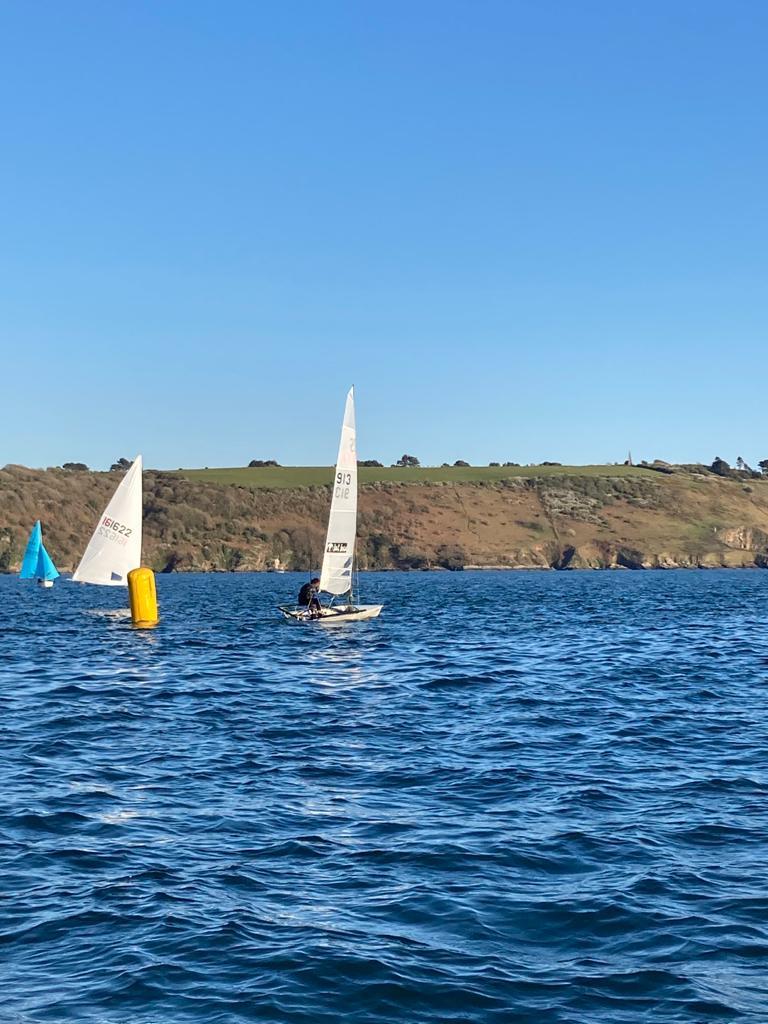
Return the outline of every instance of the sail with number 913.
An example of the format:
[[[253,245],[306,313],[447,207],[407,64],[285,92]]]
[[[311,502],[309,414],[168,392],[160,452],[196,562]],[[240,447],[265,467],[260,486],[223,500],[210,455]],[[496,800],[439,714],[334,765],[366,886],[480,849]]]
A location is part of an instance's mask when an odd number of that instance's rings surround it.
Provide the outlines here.
[[[342,595],[351,591],[357,523],[357,463],[354,388],[350,388],[346,402],[333,487],[331,506],[323,558],[319,590],[334,595]]]

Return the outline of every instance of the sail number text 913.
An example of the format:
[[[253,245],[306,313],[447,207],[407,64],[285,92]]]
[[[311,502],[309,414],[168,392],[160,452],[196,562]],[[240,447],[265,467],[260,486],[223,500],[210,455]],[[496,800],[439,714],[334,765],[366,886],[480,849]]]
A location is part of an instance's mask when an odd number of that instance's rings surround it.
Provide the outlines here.
[[[110,518],[105,516],[98,530],[99,535],[118,542],[120,545],[124,545],[132,533],[132,528],[126,526]]]
[[[336,477],[335,497],[345,499],[349,497],[352,474],[348,472],[337,472]]]

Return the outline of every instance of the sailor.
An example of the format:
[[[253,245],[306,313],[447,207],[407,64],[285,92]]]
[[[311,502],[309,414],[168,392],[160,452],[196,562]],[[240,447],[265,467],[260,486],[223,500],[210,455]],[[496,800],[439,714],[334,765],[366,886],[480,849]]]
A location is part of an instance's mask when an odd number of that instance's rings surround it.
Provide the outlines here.
[[[309,583],[305,583],[301,588],[298,597],[298,602],[299,606],[306,607],[311,612],[319,612],[321,608],[320,602],[318,596],[318,591],[320,580],[318,577],[313,577]]]

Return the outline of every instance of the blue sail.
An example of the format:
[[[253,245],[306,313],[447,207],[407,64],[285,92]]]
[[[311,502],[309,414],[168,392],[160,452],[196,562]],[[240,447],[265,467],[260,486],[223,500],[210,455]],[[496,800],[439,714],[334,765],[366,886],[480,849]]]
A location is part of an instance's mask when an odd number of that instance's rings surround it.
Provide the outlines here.
[[[23,559],[20,575],[20,579],[30,579],[34,578],[51,581],[55,580],[59,574],[42,541],[42,531],[39,519],[32,529]]]
[[[39,555],[42,544],[42,533],[39,519],[35,524],[31,532],[23,559],[20,575],[21,579],[36,578]]]
[[[52,581],[59,577],[59,573],[57,570],[44,545],[41,543],[39,551],[36,574],[37,579]]]

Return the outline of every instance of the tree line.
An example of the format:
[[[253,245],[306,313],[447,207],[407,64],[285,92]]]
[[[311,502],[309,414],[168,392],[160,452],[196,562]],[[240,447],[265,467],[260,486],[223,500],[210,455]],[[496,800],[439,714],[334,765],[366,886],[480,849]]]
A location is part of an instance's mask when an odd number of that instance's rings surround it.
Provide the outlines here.
[[[738,455],[734,467],[717,455],[710,465],[701,464],[700,468],[709,470],[716,475],[725,477],[750,476],[757,479],[768,475],[768,459],[761,460],[757,463],[759,471],[752,468],[742,457]],[[403,454],[397,461],[391,464],[393,468],[416,468],[421,466],[421,460],[413,454]],[[273,459],[252,459],[247,468],[280,467],[280,463]],[[61,469],[73,472],[90,472],[89,466],[81,462],[64,462]],[[122,457],[110,465],[110,472],[123,472],[130,468],[132,461]],[[358,466],[368,468],[383,468],[384,464],[379,459],[358,460]],[[451,464],[447,462],[442,463],[442,468],[469,468],[471,463],[460,459]],[[491,461],[488,467],[519,467],[521,463],[509,461],[503,463]],[[671,465],[661,460],[654,460],[653,464],[644,461],[638,464],[644,467],[664,466]],[[537,465],[546,466],[561,466],[561,462],[545,461]]]

